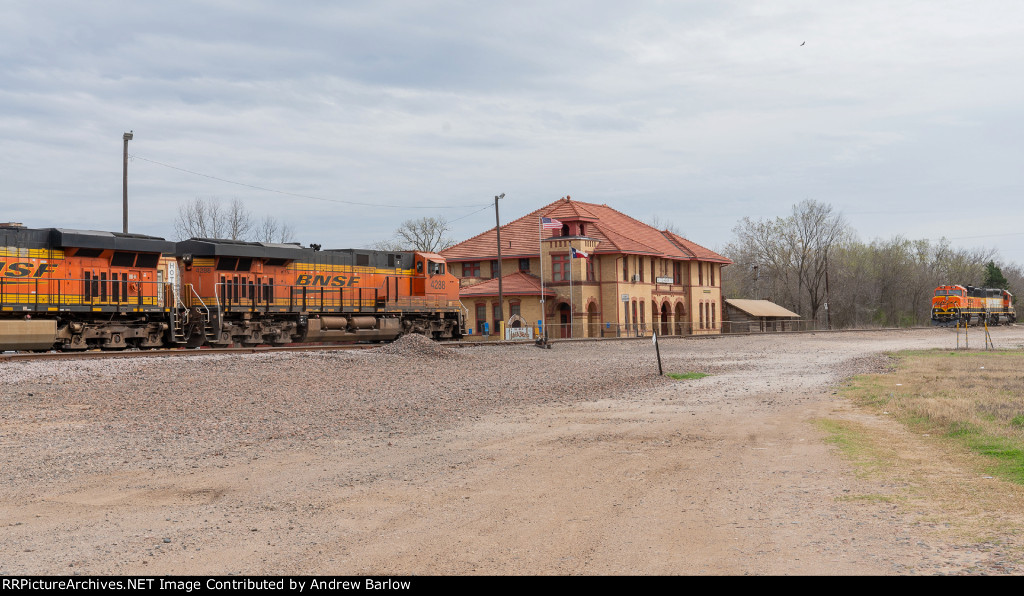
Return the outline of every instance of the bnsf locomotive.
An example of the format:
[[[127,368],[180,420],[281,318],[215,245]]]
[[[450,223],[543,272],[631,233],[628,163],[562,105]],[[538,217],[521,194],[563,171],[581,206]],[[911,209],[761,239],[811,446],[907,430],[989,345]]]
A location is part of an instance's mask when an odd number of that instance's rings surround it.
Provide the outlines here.
[[[253,345],[317,342],[390,340],[406,333],[419,333],[435,338],[461,338],[465,312],[458,298],[458,280],[447,271],[445,259],[434,253],[306,248],[296,245],[205,239],[193,239],[176,243],[147,235],[59,229],[28,229],[16,224],[0,224],[0,350],[68,350]]]
[[[971,286],[947,285],[936,288],[932,301],[932,324],[940,326],[969,325],[986,324],[990,325],[1011,324],[1015,322],[1016,315],[1012,302],[1012,295],[1006,289],[980,288]]]

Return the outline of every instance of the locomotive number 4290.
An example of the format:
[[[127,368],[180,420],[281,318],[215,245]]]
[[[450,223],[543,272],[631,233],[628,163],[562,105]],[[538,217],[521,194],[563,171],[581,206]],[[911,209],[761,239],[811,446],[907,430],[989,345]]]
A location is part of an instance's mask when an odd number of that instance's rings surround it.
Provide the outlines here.
[[[430,280],[430,287],[433,289],[438,289],[442,290],[445,289],[445,280]]]

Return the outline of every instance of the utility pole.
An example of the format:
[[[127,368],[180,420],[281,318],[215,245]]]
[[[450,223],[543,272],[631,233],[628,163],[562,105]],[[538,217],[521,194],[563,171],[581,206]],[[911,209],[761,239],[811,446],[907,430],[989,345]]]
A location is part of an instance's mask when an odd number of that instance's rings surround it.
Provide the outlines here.
[[[828,331],[832,329],[829,302],[830,295],[829,292],[829,277],[828,256],[826,250],[825,257],[825,301],[826,323]]]
[[[499,299],[498,308],[498,327],[497,331],[500,335],[499,340],[504,340],[504,335],[503,296],[502,277],[501,273],[502,267],[501,238],[500,240],[500,222],[498,201],[506,195],[503,193],[494,197],[495,201],[496,228],[497,236],[497,252],[498,256],[497,267],[498,271],[491,274],[496,274],[498,278]]]
[[[128,234],[128,189],[127,185],[128,151],[128,142],[133,139],[133,130],[123,134],[123,141],[124,145],[123,156],[123,233]]]

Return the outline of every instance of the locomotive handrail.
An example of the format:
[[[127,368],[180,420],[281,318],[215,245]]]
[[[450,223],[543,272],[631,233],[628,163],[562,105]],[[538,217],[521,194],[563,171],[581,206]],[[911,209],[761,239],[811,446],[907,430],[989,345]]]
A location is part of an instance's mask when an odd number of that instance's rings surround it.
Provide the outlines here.
[[[193,284],[186,284],[189,288],[191,292],[199,302],[203,310],[209,311],[209,308],[195,289]],[[218,305],[218,314],[219,312],[219,303]]]
[[[54,276],[37,278],[0,278],[0,302],[31,306],[33,311],[42,312],[53,305],[68,306],[89,306],[112,307],[120,310],[128,307],[135,306],[146,309],[163,307],[160,301],[163,282],[120,279],[76,278]],[[157,288],[153,293],[148,292],[147,288]]]

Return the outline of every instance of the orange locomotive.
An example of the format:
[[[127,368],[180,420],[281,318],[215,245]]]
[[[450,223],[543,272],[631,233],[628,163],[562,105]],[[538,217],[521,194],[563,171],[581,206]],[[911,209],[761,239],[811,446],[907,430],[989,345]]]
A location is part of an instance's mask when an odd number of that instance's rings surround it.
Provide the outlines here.
[[[173,251],[173,243],[146,235],[58,229],[27,229],[19,224],[0,224],[0,350],[86,349],[92,347],[122,349],[130,346],[146,348],[163,346],[169,326],[163,274],[158,268],[162,252]]]
[[[28,229],[18,224],[0,224],[0,350],[67,350],[248,345],[330,341],[391,340],[404,333],[421,333],[436,338],[461,338],[465,313],[458,299],[458,281],[447,272],[444,258],[431,253],[346,250],[319,251],[294,244],[271,244],[195,239],[175,244],[159,238],[137,234],[55,229]]]
[[[1010,292],[1002,289],[955,285],[937,286],[932,301],[932,325],[943,326],[989,324],[987,325],[1014,324],[1016,316]]]
[[[361,250],[355,249],[320,251],[318,246],[303,248],[296,244],[274,244],[220,240],[194,239],[176,244],[180,272],[180,299],[185,321],[177,321],[178,339],[188,345],[228,346],[237,343],[245,345],[364,340],[391,340],[405,333],[420,333],[435,338],[461,338],[465,314],[458,297],[459,281],[447,271],[445,259],[433,253]]]

